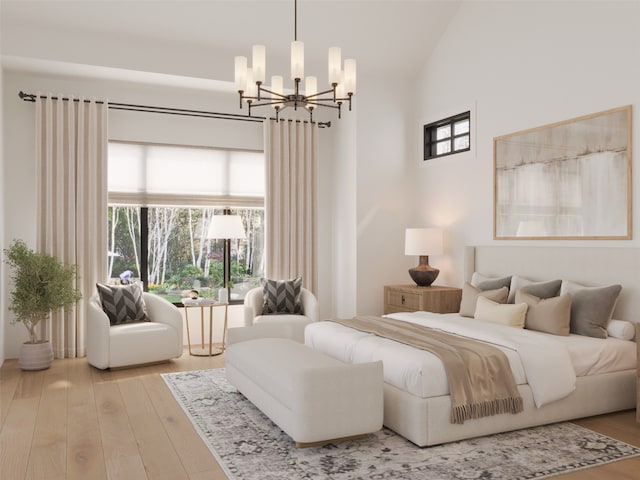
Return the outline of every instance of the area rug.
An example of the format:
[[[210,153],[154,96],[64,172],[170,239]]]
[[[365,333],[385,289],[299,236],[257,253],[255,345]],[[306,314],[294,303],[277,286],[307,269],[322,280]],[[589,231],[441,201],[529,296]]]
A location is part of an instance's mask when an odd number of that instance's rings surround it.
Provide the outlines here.
[[[386,428],[364,438],[317,447],[298,449],[292,440],[228,383],[223,369],[162,374],[163,379],[229,478],[241,480],[310,480],[314,479],[331,480],[361,479],[496,480],[540,479],[639,455],[640,449],[567,422],[430,447],[420,448]]]

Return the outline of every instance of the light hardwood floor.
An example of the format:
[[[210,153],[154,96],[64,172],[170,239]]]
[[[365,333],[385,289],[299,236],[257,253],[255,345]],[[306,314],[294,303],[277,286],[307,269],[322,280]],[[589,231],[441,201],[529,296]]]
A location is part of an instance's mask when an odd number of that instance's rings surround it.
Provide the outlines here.
[[[0,371],[0,480],[42,479],[80,479],[84,480],[119,479],[216,480],[227,478],[166,387],[159,373],[224,367],[224,357],[193,357],[185,353],[182,358],[163,364],[111,371],[101,371],[89,366],[86,359],[55,360],[50,369],[38,372],[21,372],[15,360],[6,360]],[[635,422],[635,411],[628,411],[581,420],[576,423],[640,447],[640,425]],[[640,456],[558,477],[567,480],[637,479],[640,471]]]

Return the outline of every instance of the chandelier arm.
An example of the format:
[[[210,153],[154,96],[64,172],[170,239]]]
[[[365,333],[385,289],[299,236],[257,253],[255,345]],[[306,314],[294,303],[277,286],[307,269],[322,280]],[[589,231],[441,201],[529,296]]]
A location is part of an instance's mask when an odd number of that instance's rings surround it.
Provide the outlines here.
[[[263,100],[259,103],[252,103],[252,106],[255,107],[268,106],[277,105],[283,102],[280,100],[266,101],[268,100],[263,98]],[[284,108],[279,109],[283,111]]]
[[[313,107],[331,108],[335,109],[339,109],[339,107],[338,105],[334,105],[322,103],[310,102],[306,102]]]
[[[275,92],[272,91],[263,87],[260,87],[259,89],[260,91],[268,93],[281,99],[285,100],[287,97],[286,95]]]
[[[307,96],[306,98],[309,99],[318,97],[322,95],[328,94],[333,92],[333,89],[329,89],[321,92],[318,92],[315,94]],[[329,100],[331,99],[326,99]]]

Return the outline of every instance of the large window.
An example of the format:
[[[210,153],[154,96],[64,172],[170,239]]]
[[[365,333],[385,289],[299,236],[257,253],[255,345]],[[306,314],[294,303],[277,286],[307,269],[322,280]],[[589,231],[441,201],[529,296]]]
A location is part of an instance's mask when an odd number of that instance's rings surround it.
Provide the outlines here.
[[[470,150],[470,111],[461,114],[434,122],[424,126],[424,160],[428,160],[434,158]]]
[[[264,270],[264,157],[262,152],[110,142],[109,147],[109,275],[113,283],[142,280],[147,290],[175,302],[179,301],[184,290],[197,289],[201,296],[217,298],[218,289],[224,285],[224,240],[209,240],[206,236],[211,216],[227,213],[241,215],[246,233],[246,240],[231,240],[230,277],[231,301],[241,301],[246,291],[256,285]]]

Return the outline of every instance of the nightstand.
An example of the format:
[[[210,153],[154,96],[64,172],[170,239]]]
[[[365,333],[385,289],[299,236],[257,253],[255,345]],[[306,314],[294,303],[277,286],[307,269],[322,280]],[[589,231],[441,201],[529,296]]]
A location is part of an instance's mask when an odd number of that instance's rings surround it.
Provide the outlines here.
[[[459,311],[462,294],[462,290],[459,288],[441,286],[419,287],[415,285],[388,285],[384,287],[384,314],[399,312],[421,311],[425,311],[437,313],[456,313]]]

